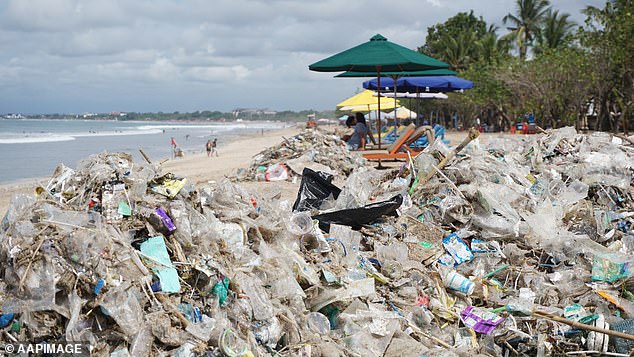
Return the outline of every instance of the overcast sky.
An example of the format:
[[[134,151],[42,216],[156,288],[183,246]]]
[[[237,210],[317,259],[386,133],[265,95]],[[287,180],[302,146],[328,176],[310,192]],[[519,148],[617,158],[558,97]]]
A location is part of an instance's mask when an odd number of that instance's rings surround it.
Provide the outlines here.
[[[474,10],[474,14],[503,28],[501,18],[515,9],[515,0],[408,0],[390,1],[368,0],[308,0],[304,1],[248,0],[0,0],[0,113],[65,113],[131,111],[179,111],[212,110],[229,111],[238,107],[270,108],[276,110],[333,109],[336,103],[355,93],[364,79],[333,78],[334,74],[308,71],[309,64],[366,41],[377,32],[392,41],[412,49],[424,44],[428,28],[462,11]],[[553,6],[580,24],[585,18],[579,11],[587,5],[603,7],[605,0],[552,0]]]

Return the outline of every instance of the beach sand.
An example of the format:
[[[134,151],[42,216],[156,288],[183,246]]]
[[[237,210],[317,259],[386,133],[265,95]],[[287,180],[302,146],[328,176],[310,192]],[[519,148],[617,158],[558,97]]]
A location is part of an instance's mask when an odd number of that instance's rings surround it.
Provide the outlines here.
[[[291,127],[279,130],[265,131],[264,133],[250,134],[229,143],[225,146],[218,147],[219,157],[207,157],[206,152],[188,154],[182,158],[171,159],[161,164],[163,173],[171,172],[178,176],[188,178],[193,184],[198,185],[213,181],[218,181],[227,176],[234,174],[237,168],[247,168],[256,154],[267,148],[281,143],[284,139],[295,135],[301,131],[301,127]],[[35,187],[47,185],[49,177],[28,179],[0,185],[0,217],[3,217],[13,197],[19,193],[29,194],[34,193]],[[238,184],[250,192],[269,195],[273,192],[279,192],[282,199],[287,200],[292,204],[296,197],[300,180],[294,183],[286,181],[280,182],[242,182]],[[452,147],[457,145],[466,137],[466,132],[446,132],[446,139],[450,140]],[[387,168],[395,168],[401,166],[402,162],[384,163]],[[488,137],[498,136],[501,134],[486,134],[482,136],[483,141]]]
[[[179,176],[188,178],[192,183],[197,184],[205,183],[212,180],[218,181],[226,176],[234,173],[236,169],[248,167],[253,157],[261,151],[269,147],[274,146],[282,142],[284,137],[290,137],[300,132],[302,128],[296,127],[284,128],[286,129],[265,131],[264,133],[250,134],[231,142],[224,146],[218,146],[219,157],[207,157],[206,152],[202,152],[195,154],[189,154],[182,158],[171,159],[161,164],[163,173],[171,172]],[[36,186],[46,186],[50,177],[27,179],[0,185],[0,218],[4,216],[10,204],[12,198],[17,194],[29,194],[34,193]],[[283,182],[264,185],[260,182],[249,182],[242,185],[247,190],[258,192],[276,187],[282,192],[282,198],[293,200],[299,183]]]

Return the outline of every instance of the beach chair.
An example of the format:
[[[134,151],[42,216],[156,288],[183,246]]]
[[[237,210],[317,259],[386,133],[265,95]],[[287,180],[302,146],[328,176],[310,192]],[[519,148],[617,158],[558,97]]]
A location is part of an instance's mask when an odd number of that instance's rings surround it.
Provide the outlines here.
[[[410,146],[413,144],[419,144],[420,140],[424,139],[425,143],[424,145],[414,145],[420,147],[429,145],[433,144],[435,138],[435,134],[434,130],[431,126],[425,125],[417,128],[413,134],[406,140],[406,146]]]
[[[449,143],[444,140],[445,129],[442,125],[435,124],[432,130],[430,126],[419,127],[422,128],[426,128],[426,130],[422,129],[426,135],[422,136],[415,140],[411,140],[408,144],[411,148],[420,149],[424,148],[432,144],[437,140],[441,140],[446,143]],[[413,139],[416,135],[412,135]]]
[[[384,132],[381,133],[381,142],[384,143],[392,143],[403,131],[406,127],[407,126],[392,126],[388,131]],[[374,133],[374,137],[377,138],[376,133]]]
[[[369,150],[363,153],[363,157],[369,160],[379,160],[402,159],[408,159],[408,152],[413,153],[417,153],[407,146],[406,142],[416,130],[415,125],[411,124],[405,128],[396,140],[387,146],[385,150]]]

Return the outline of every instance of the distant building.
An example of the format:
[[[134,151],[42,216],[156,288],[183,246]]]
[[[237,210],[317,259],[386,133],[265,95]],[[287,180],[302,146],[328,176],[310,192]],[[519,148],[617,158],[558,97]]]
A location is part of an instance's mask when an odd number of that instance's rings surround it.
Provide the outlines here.
[[[277,114],[277,111],[274,111],[267,108],[260,109],[256,108],[237,108],[233,110],[232,109],[232,113],[234,117],[234,118],[238,118],[242,113],[244,115],[242,116],[264,115],[273,115]]]
[[[7,119],[23,119],[24,117],[24,116],[18,113],[17,114],[11,113],[8,114],[4,116]]]

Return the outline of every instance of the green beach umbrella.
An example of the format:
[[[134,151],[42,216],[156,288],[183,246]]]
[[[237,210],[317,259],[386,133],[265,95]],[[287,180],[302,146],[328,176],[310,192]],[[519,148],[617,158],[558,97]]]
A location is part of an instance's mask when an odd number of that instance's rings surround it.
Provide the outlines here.
[[[384,37],[377,33],[369,41],[309,65],[309,70],[320,72],[341,72],[346,71],[363,72],[374,75],[380,79],[382,71],[391,72],[417,71],[449,68],[448,64],[389,41]],[[378,126],[378,130],[380,134],[381,124],[379,119]],[[382,147],[379,134],[378,148]],[[380,87],[378,93],[380,97]]]
[[[377,33],[369,41],[309,65],[309,70],[320,72],[341,72],[345,71],[368,72],[386,71],[391,72],[416,71],[433,69],[448,68],[448,64],[389,41],[384,37]]]
[[[386,76],[393,77],[418,76],[429,76],[452,75],[456,75],[459,73],[448,69],[436,69],[434,70],[412,71],[390,72],[386,72],[382,71],[380,75]],[[352,71],[346,71],[346,72],[339,74],[334,77],[339,78],[364,77],[376,77],[375,73],[362,72]]]

